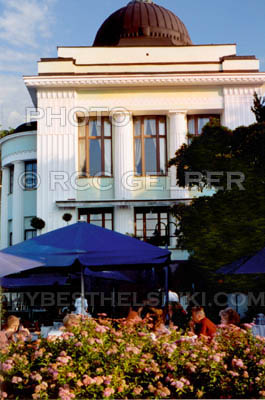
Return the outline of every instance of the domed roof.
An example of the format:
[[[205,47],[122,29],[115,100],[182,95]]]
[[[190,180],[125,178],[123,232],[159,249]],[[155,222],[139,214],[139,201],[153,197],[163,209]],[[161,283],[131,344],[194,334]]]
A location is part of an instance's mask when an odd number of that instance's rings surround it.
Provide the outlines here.
[[[21,133],[26,132],[33,131],[37,130],[37,121],[30,121],[32,122],[24,123],[20,125],[15,129],[13,133]]]
[[[150,0],[133,0],[126,6],[118,10],[107,18],[98,31],[93,45],[98,47],[105,46],[167,46],[192,45],[187,29],[181,20],[172,12],[162,7],[155,4]]]

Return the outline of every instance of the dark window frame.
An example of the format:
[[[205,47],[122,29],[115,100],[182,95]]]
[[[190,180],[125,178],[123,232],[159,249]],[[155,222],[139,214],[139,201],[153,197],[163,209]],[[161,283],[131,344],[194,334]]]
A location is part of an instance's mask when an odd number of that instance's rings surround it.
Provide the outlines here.
[[[100,117],[101,125],[101,136],[89,136],[89,121],[98,121],[98,118],[94,117],[89,118],[78,118],[78,125],[86,123],[85,124],[85,136],[81,136],[79,130],[78,135],[78,144],[81,141],[85,141],[85,155],[86,171],[84,172],[80,171],[80,178],[94,177],[95,176],[109,178],[113,178],[113,155],[112,157],[113,151],[113,132],[111,118],[109,117]],[[90,167],[89,152],[90,140],[97,140],[101,141],[101,172],[103,172],[104,170],[104,174],[96,175],[90,175]],[[105,174],[105,141],[108,140],[111,142],[111,172],[109,176]],[[106,121],[110,123],[110,136],[106,136],[104,133],[104,122]],[[80,146],[78,150],[79,170],[80,168]]]
[[[28,160],[30,161],[25,161],[25,170],[24,189],[26,190],[35,190],[37,187],[37,161],[35,160]],[[31,179],[31,184],[28,184],[26,179]],[[29,166],[33,166],[31,170],[26,168]],[[32,173],[31,178],[27,175],[29,175]],[[35,170],[34,167],[34,166],[36,166]]]
[[[14,165],[11,165],[9,168],[9,194],[13,194],[14,182]]]
[[[13,232],[9,232],[9,246],[12,246],[13,244]]]
[[[212,119],[219,119],[219,122],[221,118],[220,114],[191,114],[187,116],[187,128],[189,125],[189,121],[194,119],[194,133],[189,132],[189,130],[188,129],[188,134],[192,136],[200,136],[199,130],[199,126],[198,122],[199,118],[209,118],[211,122]]]
[[[148,236],[147,233],[147,226],[146,222],[147,220],[146,215],[151,213],[149,212],[151,212],[158,215],[157,223],[155,229],[158,233],[159,237],[165,242],[165,244],[169,245],[169,241],[170,237],[168,235],[168,231],[170,224],[170,209],[167,207],[138,207],[134,209],[134,229],[135,237],[140,239],[146,242],[149,242],[155,244],[154,238],[156,237],[152,236]],[[139,221],[139,219],[137,219],[137,214],[143,214],[143,236],[137,236],[137,221]],[[161,214],[167,214],[167,223],[161,221]],[[165,235],[161,236],[161,228],[165,229]],[[165,224],[166,226],[161,225]]]
[[[101,214],[102,216],[102,227],[106,228],[105,227],[105,225],[106,219],[105,214],[111,214],[111,224],[112,228],[110,229],[114,230],[114,209],[112,208],[100,208],[102,209],[96,208],[98,209],[90,208],[82,208],[84,209],[79,209],[78,213],[79,215],[79,220],[82,216],[86,215],[87,217],[87,222],[90,223],[90,215],[93,214]]]
[[[134,175],[138,177],[155,176],[168,176],[168,169],[167,162],[168,158],[167,143],[167,117],[164,115],[144,115],[142,116],[135,116],[133,119],[133,143],[134,143],[133,147],[134,169]],[[156,139],[156,174],[150,173],[146,173],[145,162],[145,146],[144,146],[146,138]],[[141,139],[141,150],[142,170],[139,175],[136,170],[135,147],[135,139]],[[156,135],[144,135],[144,122],[149,119],[156,119]],[[160,139],[165,139],[165,172],[163,175],[160,171]],[[159,135],[159,120],[163,119],[165,126],[165,135]],[[140,136],[136,136],[136,132],[135,128],[137,119],[141,121],[141,129]]]
[[[32,238],[37,236],[37,230],[35,229],[25,229],[24,232],[24,240],[28,240]],[[34,235],[30,238],[27,239],[26,236],[27,236],[27,232],[32,232],[33,234],[33,232],[36,234]]]

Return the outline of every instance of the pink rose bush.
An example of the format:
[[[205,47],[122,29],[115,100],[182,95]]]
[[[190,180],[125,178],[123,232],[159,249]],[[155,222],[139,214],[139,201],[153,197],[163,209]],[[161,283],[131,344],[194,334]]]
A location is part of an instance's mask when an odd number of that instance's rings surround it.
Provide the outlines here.
[[[123,321],[112,321],[102,316],[99,320],[84,319],[79,327],[74,327],[71,332],[66,333],[59,338],[48,339],[40,339],[35,342],[19,342],[11,344],[7,351],[0,352],[0,399],[10,398],[19,399],[59,399],[63,400],[82,399],[133,399],[220,398],[265,398],[265,339],[253,336],[250,329],[243,330],[232,326],[220,328],[215,338],[211,341],[204,337],[191,340],[182,332],[175,330],[160,334],[153,340],[149,328],[142,323],[132,326],[126,326]]]

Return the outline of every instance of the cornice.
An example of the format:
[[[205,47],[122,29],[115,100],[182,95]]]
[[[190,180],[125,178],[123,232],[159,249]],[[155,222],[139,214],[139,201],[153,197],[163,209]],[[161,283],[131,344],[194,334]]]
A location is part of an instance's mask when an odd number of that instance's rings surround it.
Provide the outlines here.
[[[213,74],[209,73],[205,74],[186,74],[147,76],[136,75],[130,76],[99,76],[70,76],[50,76],[46,77],[40,76],[24,77],[24,81],[27,87],[44,88],[56,88],[69,87],[73,88],[82,87],[92,87],[139,86],[172,86],[195,85],[247,85],[252,84],[261,85],[265,83],[265,72],[261,72],[259,73],[225,73]]]
[[[255,88],[249,87],[225,87],[224,90],[224,95],[227,96],[236,96],[245,95],[253,96],[254,92],[257,92],[257,94],[261,95],[261,91],[260,88],[253,87]]]
[[[36,160],[37,158],[37,152],[34,150],[25,150],[23,151],[18,151],[3,157],[2,160],[2,165],[3,167],[12,163],[21,162],[29,160]]]
[[[37,131],[31,131],[27,132],[23,132],[11,134],[5,136],[1,139],[0,140],[0,146],[4,143],[8,141],[8,140],[12,140],[18,138],[26,136],[33,136],[37,134]]]

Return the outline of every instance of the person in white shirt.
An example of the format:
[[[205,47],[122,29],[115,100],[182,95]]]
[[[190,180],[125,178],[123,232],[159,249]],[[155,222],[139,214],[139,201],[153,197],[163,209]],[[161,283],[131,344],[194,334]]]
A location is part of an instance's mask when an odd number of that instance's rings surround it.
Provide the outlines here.
[[[81,294],[75,301],[75,312],[73,313],[80,315],[82,315],[80,314],[92,317],[91,316],[87,311],[88,305],[87,299],[85,297],[84,300],[84,309],[82,313],[82,299]]]

